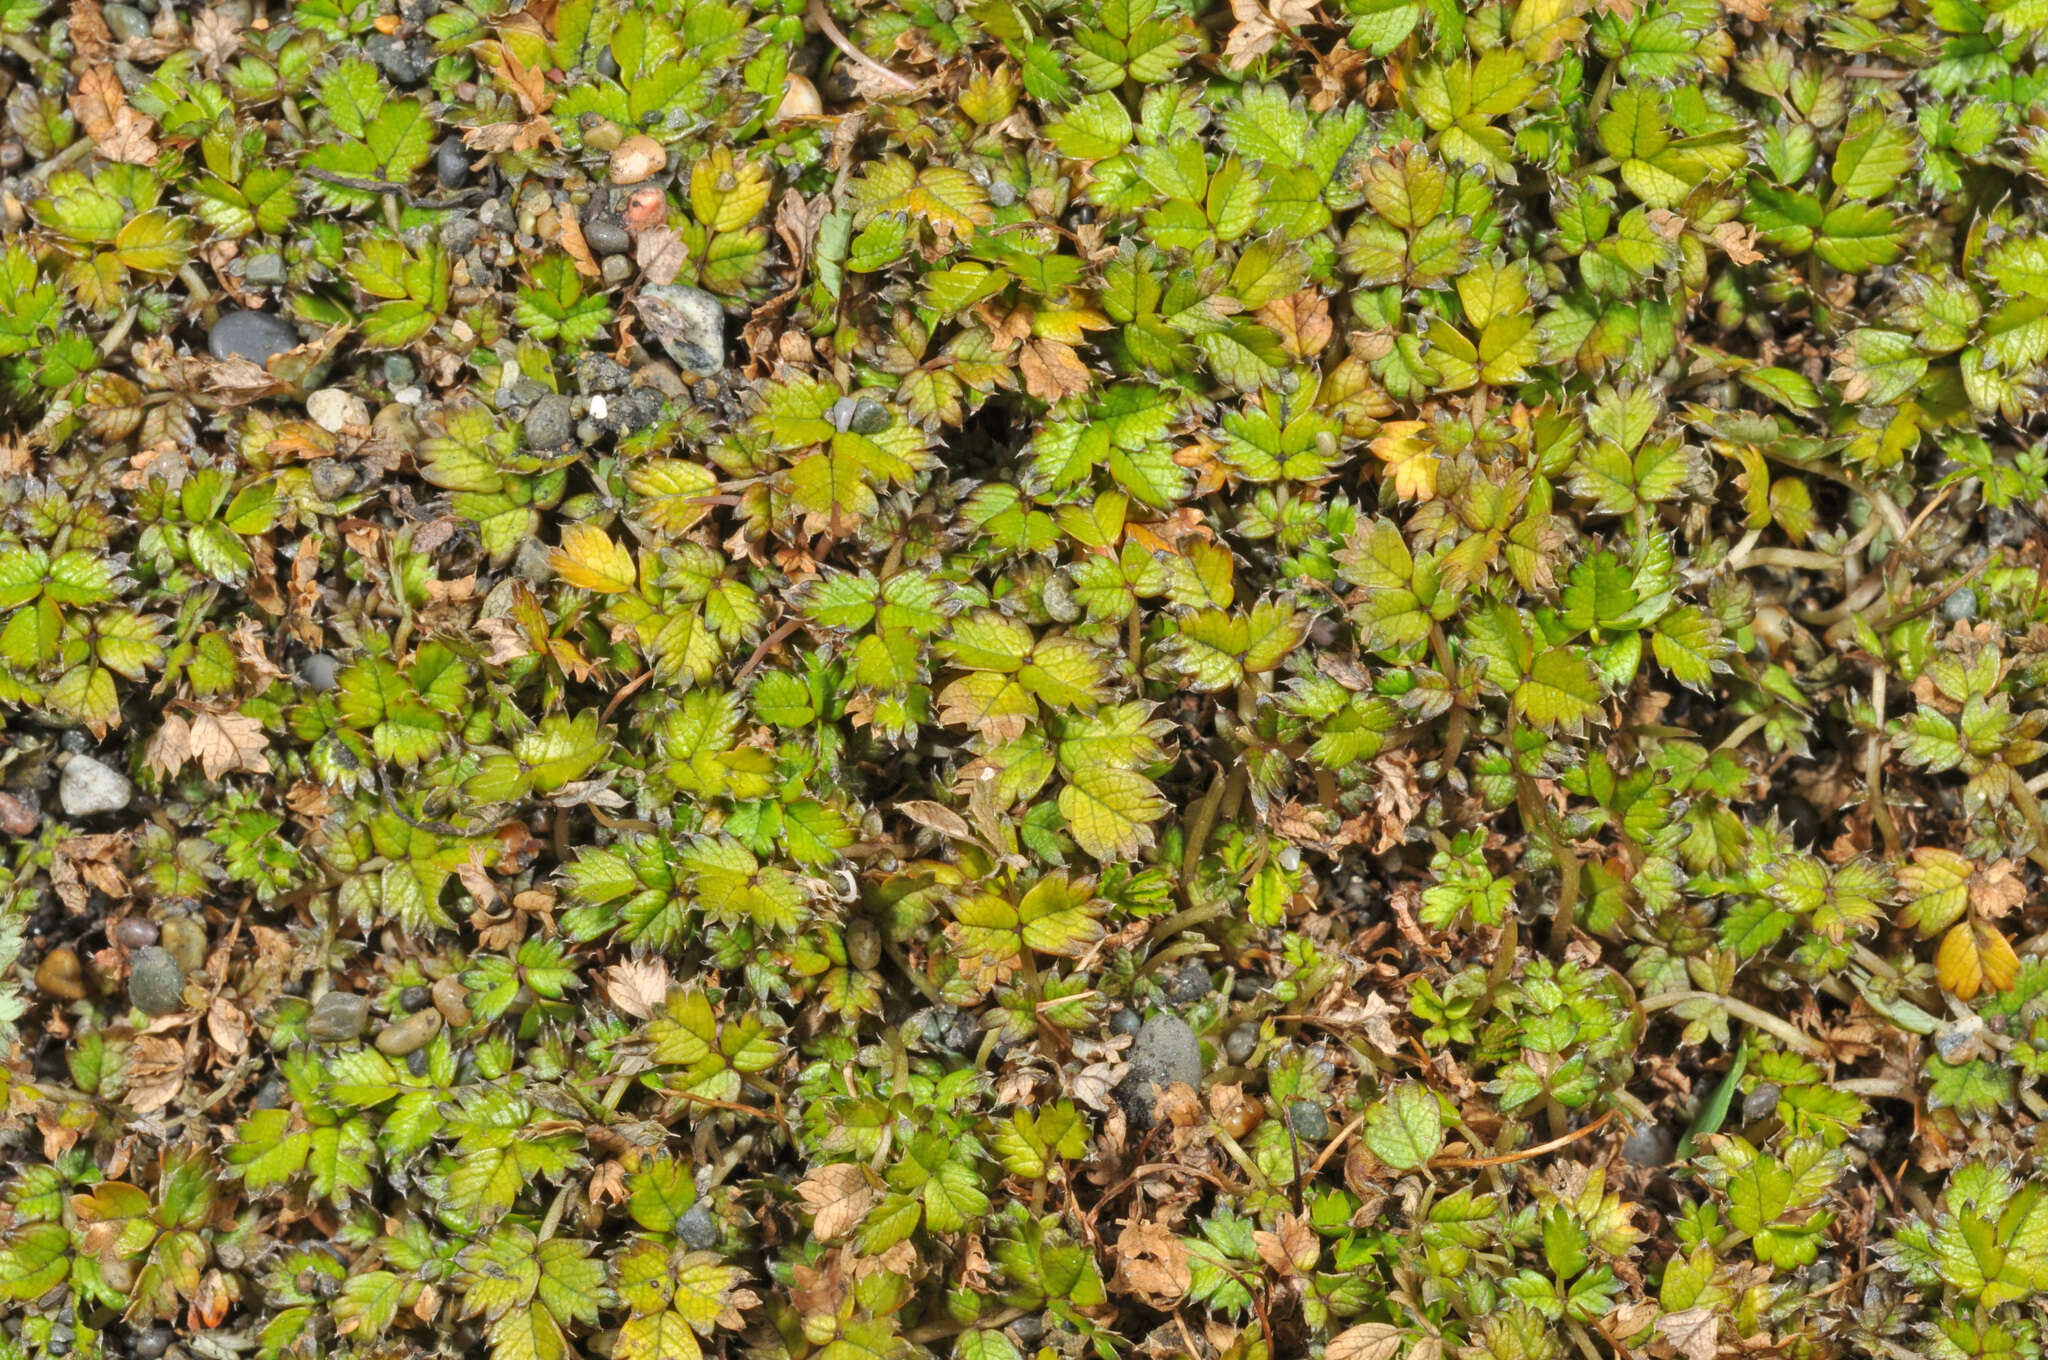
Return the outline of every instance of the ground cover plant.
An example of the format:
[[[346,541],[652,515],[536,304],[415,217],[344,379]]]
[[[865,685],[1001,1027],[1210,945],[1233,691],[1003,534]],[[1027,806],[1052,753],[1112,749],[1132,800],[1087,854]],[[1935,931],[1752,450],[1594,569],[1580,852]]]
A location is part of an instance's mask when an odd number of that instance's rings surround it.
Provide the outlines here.
[[[2048,7],[2019,0],[468,0],[0,1],[0,1359],[310,1360],[314,1357],[1375,1360],[2040,1355],[2048,1274],[2048,962],[2048,600],[2040,405],[2048,369]]]

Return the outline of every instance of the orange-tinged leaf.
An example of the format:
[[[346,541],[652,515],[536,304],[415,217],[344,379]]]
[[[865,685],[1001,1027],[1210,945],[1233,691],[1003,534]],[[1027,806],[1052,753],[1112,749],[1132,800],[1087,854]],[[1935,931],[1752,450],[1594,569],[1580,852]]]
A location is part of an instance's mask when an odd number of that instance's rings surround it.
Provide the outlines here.
[[[1427,433],[1428,423],[1418,420],[1385,422],[1380,436],[1373,441],[1372,448],[1375,455],[1388,465],[1388,473],[1394,480],[1397,495],[1405,499],[1430,500],[1436,493],[1438,456]]]
[[[152,119],[130,107],[117,74],[111,65],[99,65],[88,70],[80,78],[77,92],[70,97],[69,106],[85,129],[95,149],[105,159],[119,163],[149,166],[156,161],[160,149],[151,135],[155,125]]]
[[[1969,1001],[1985,989],[2000,992],[2010,989],[2016,979],[2019,967],[2018,958],[2003,934],[1989,924],[1966,919],[1952,927],[1944,938],[1937,955],[1937,976],[1940,984],[1960,1000]]]
[[[603,530],[585,522],[569,525],[563,532],[561,546],[551,554],[550,564],[561,578],[573,585],[600,593],[620,593],[632,590],[636,579],[635,564],[629,551],[621,545],[615,544]]]

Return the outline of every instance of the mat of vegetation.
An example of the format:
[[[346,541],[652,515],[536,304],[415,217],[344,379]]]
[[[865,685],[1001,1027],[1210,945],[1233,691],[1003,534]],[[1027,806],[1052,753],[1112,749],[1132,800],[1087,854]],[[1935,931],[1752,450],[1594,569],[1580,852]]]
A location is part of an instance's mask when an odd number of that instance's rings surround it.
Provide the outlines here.
[[[0,1],[0,1358],[814,1360],[2038,1357],[2048,1314],[2048,1101],[2048,830],[2048,454],[2033,436],[2048,374],[2048,6],[2029,0],[526,0]]]

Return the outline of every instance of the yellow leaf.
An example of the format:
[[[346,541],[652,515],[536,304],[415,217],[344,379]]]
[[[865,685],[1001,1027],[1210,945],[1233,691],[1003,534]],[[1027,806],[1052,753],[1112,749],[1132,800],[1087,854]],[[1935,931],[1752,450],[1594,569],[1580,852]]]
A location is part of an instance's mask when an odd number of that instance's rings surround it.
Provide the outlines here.
[[[1428,423],[1417,420],[1386,422],[1372,446],[1374,454],[1389,466],[1388,470],[1394,480],[1397,495],[1405,499],[1430,500],[1436,493],[1438,458],[1426,432]]]
[[[1944,938],[1937,955],[1937,974],[1939,983],[1962,1001],[1969,1001],[1986,988],[1998,992],[2008,990],[2016,979],[2020,963],[2009,942],[1996,928],[1975,920],[1965,920],[1953,926]]]
[[[562,535],[562,545],[550,555],[550,564],[561,578],[575,586],[606,594],[631,591],[636,581],[635,563],[626,547],[613,543],[603,530],[584,522],[567,526]]]

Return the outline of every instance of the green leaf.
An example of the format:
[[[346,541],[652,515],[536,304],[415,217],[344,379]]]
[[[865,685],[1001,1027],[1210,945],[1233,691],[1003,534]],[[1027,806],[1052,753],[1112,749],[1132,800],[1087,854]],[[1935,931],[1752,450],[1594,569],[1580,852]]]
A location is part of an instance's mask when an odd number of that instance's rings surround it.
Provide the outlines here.
[[[1379,1160],[1398,1172],[1424,1168],[1441,1148],[1443,1135],[1442,1118],[1437,1097],[1419,1082],[1405,1081],[1396,1084],[1384,1099],[1373,1104],[1367,1111],[1364,1141]]]

